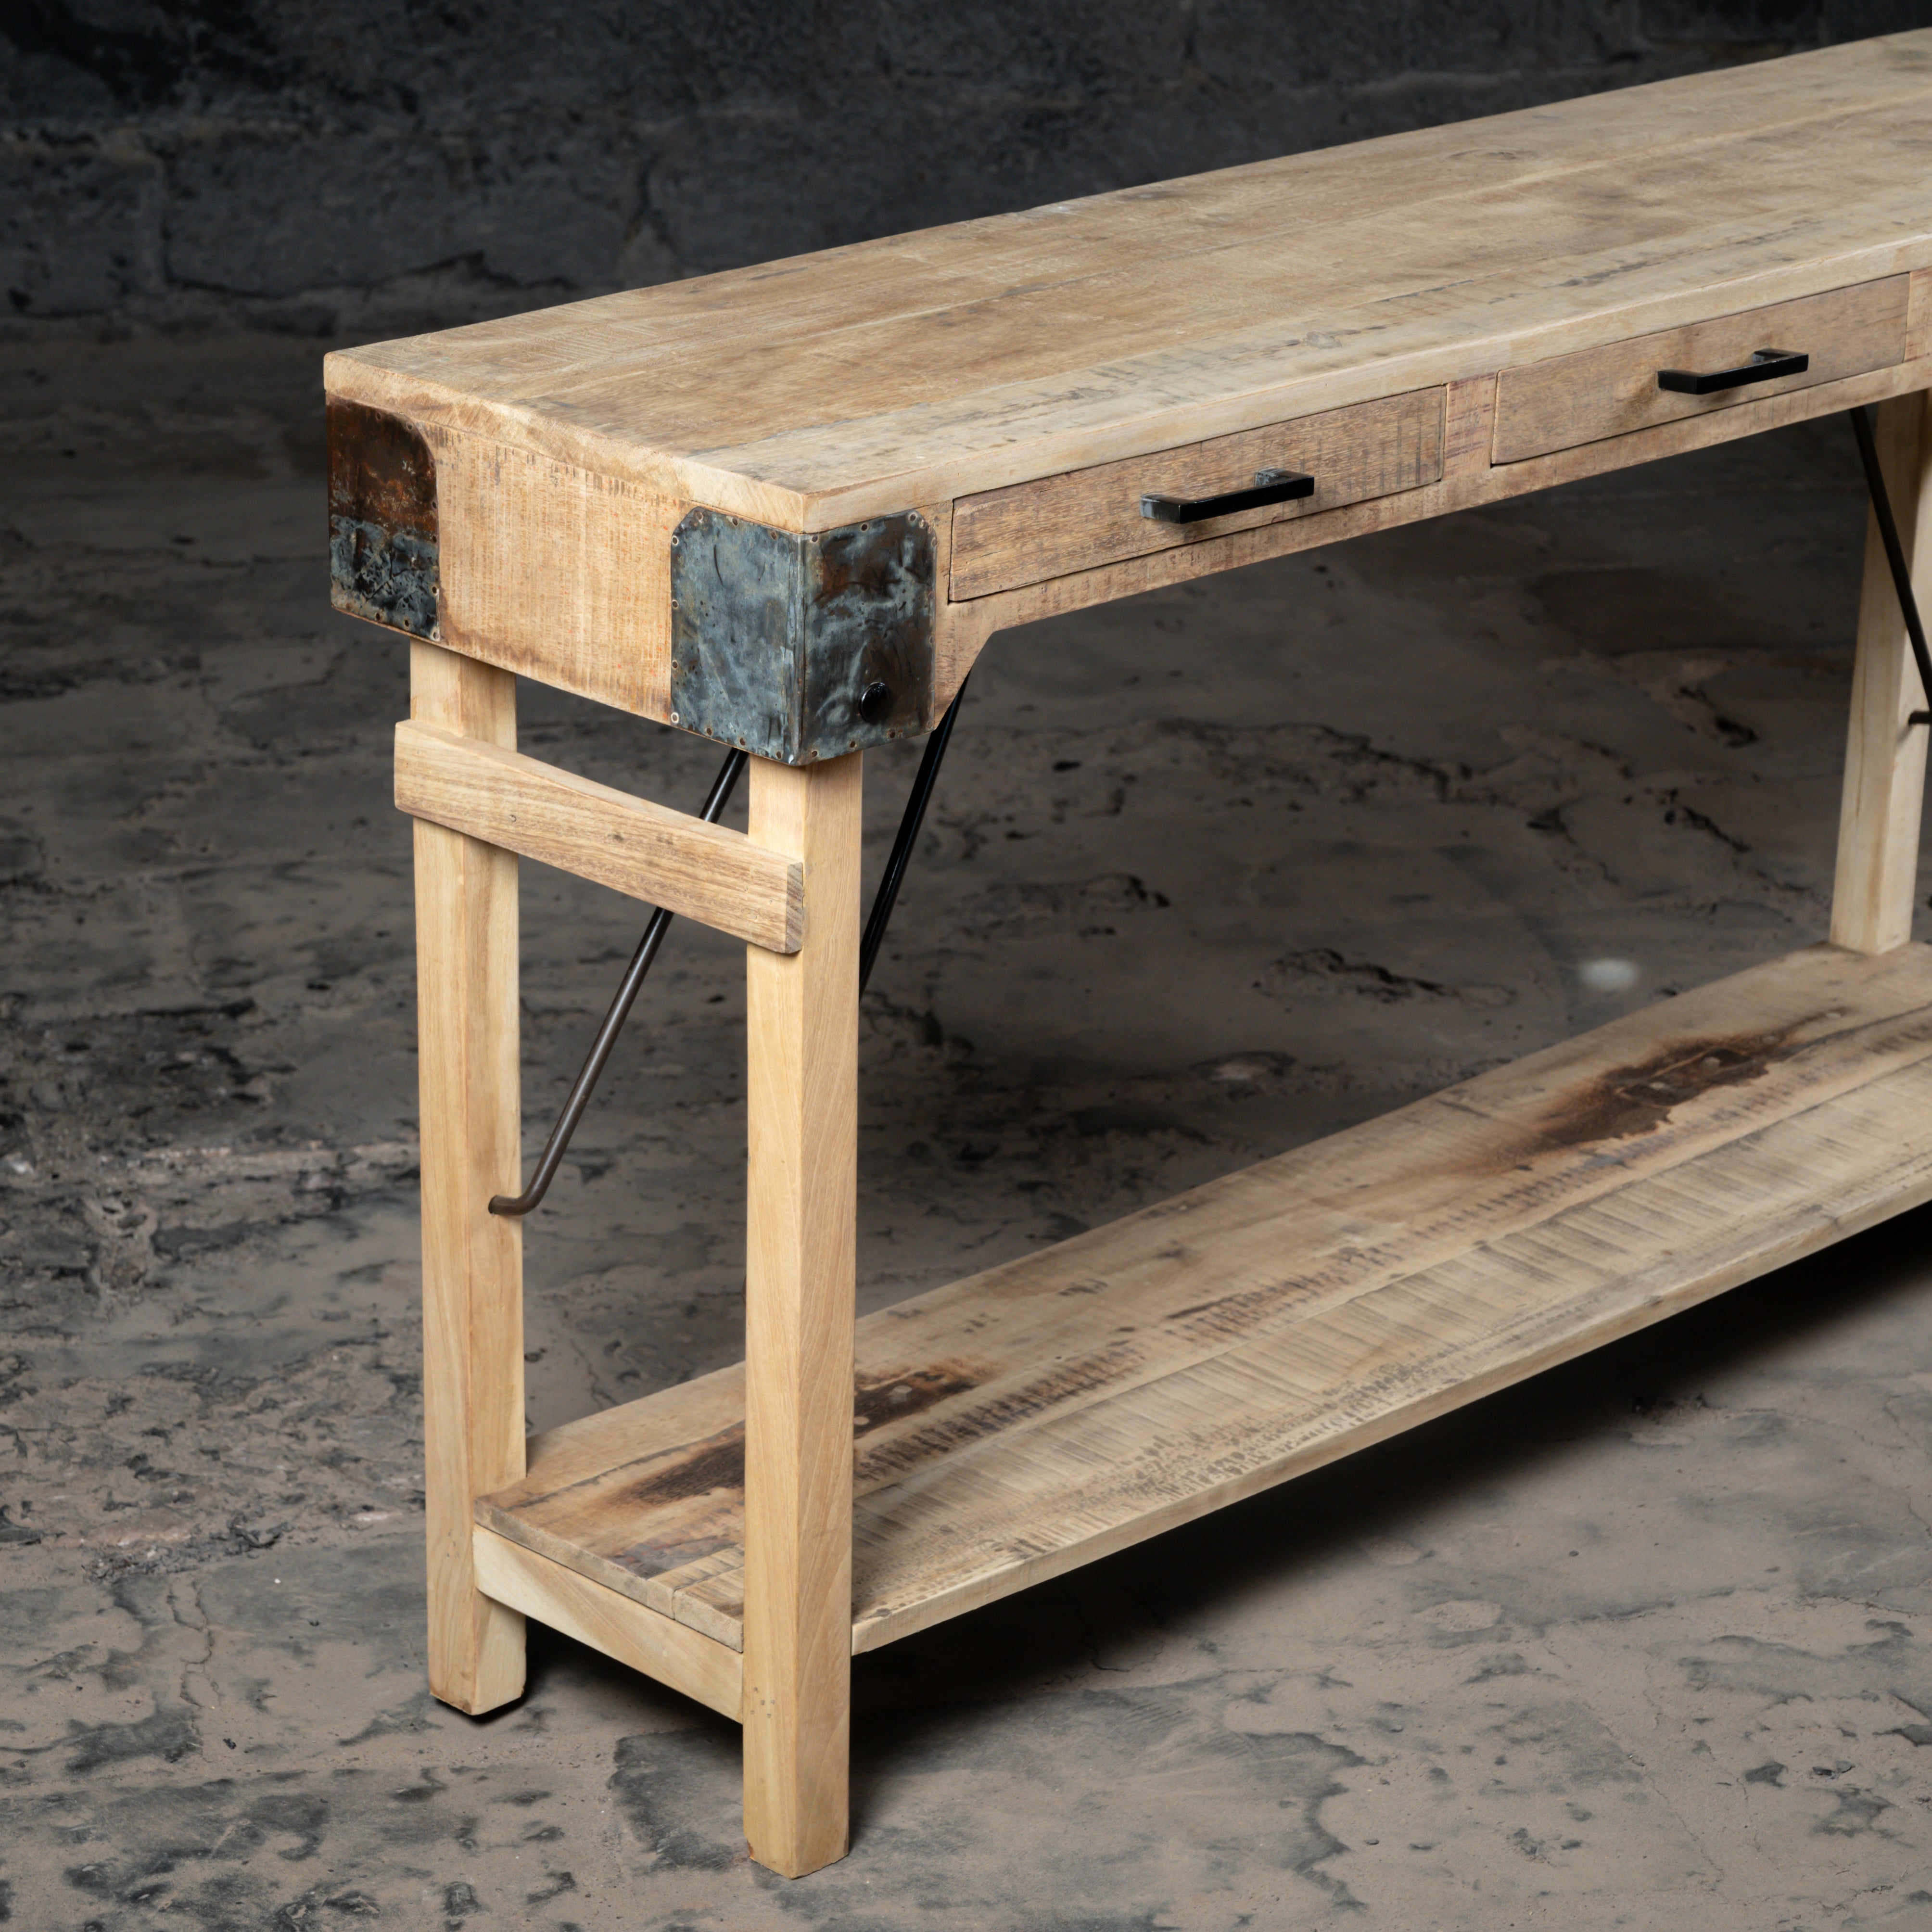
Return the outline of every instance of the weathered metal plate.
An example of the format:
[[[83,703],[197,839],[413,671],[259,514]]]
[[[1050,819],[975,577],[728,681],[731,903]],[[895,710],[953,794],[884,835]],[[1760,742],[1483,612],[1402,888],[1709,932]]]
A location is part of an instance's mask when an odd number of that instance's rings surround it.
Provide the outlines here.
[[[438,530],[435,461],[422,433],[400,417],[362,404],[331,400],[327,406],[332,602],[337,609],[430,640],[438,638]]]
[[[802,562],[799,537],[706,509],[687,513],[671,538],[671,719],[683,728],[771,758],[798,740],[800,719]]]
[[[829,532],[800,536],[702,508],[686,515],[671,542],[673,720],[682,728],[779,762],[802,765],[929,728],[934,666],[934,554],[931,527],[916,512],[874,519]]]

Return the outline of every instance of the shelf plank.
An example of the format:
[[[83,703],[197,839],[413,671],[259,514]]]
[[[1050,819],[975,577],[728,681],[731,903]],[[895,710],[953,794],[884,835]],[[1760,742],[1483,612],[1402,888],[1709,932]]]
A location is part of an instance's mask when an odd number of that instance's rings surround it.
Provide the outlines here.
[[[1820,945],[1652,1007],[1345,1132],[1212,1183],[1112,1225],[870,1316],[858,1325],[854,1644],[866,1650],[1196,1517],[1564,1360],[1932,1197],[1932,949],[1911,945],[1874,958]],[[742,1642],[742,1380],[734,1368],[535,1438],[527,1478],[478,1504],[478,1522],[724,1643]]]

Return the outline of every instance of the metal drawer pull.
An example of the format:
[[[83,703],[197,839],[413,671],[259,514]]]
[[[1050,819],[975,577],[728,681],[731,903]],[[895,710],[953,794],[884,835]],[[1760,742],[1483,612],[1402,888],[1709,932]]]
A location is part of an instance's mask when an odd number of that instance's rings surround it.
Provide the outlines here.
[[[1280,470],[1264,470],[1256,472],[1253,487],[1203,498],[1186,499],[1156,494],[1144,494],[1140,502],[1142,517],[1174,524],[1186,524],[1310,496],[1314,493],[1315,479],[1311,475]]]
[[[1762,349],[1754,352],[1749,363],[1730,370],[1706,373],[1671,369],[1659,370],[1657,379],[1659,389],[1698,396],[1804,373],[1808,369],[1808,354]]]

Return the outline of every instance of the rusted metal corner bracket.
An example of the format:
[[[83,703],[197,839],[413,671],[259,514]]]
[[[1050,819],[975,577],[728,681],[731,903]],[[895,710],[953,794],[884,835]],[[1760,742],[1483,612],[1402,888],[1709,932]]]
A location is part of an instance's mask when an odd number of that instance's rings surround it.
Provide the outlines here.
[[[430,640],[437,640],[439,581],[436,481],[434,456],[421,431],[398,416],[364,405],[331,399],[327,406],[331,600],[337,610]]]
[[[711,509],[693,509],[671,538],[672,722],[766,759],[800,766],[916,733],[930,725],[934,671],[934,548],[931,527],[917,512],[906,512],[818,533],[788,532]]]

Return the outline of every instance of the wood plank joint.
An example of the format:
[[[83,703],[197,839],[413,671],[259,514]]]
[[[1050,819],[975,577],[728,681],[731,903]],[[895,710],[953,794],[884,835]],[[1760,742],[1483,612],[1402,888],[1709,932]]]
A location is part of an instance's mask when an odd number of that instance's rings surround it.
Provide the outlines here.
[[[480,1588],[491,1600],[582,1642],[735,1720],[740,1715],[742,1664],[738,1652],[479,1524],[473,1528],[473,1563]]]

